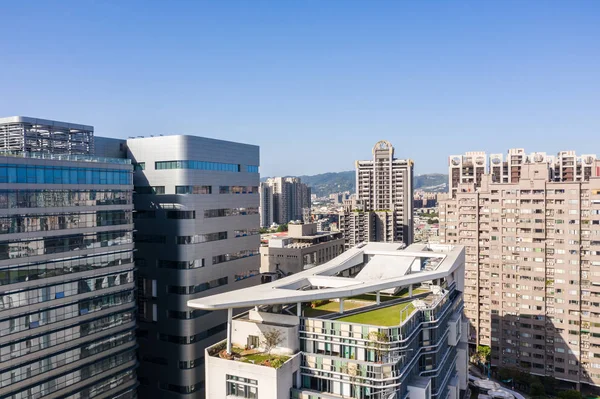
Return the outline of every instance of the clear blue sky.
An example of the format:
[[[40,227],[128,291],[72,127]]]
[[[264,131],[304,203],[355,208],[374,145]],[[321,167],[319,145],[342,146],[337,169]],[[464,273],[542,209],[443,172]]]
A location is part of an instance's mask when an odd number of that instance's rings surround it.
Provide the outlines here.
[[[397,157],[415,159],[417,173],[446,172],[448,155],[471,150],[505,152],[510,146],[553,153],[563,148],[600,154],[600,1],[321,1],[224,1],[62,1],[30,2],[4,1],[0,7],[0,115],[26,115],[95,125],[97,135],[113,137],[176,133],[193,134],[261,145],[261,175],[311,174],[353,169],[355,159],[368,159],[374,142],[384,138],[395,144]]]

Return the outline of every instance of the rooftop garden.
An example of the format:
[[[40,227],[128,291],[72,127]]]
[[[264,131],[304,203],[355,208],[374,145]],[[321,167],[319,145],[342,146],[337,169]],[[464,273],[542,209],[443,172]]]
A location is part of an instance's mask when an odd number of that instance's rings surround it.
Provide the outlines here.
[[[303,317],[319,317],[339,313],[340,306],[338,301],[332,300],[318,300],[311,303],[303,309]],[[376,301],[376,294],[372,293],[368,293],[344,299],[344,311],[352,310],[367,306],[373,305]],[[380,299],[381,303],[393,300],[401,299],[410,297],[408,289],[404,289],[397,295],[380,294]],[[413,290],[413,296],[428,293],[431,291],[426,288],[417,288]],[[368,325],[373,323],[364,323]]]
[[[411,302],[406,302],[400,304],[369,310],[359,313],[342,317],[336,319],[337,321],[373,325],[390,327],[399,325],[412,314],[415,309]]]
[[[212,356],[217,356],[223,359],[244,362],[267,367],[271,367],[276,369],[280,367],[291,358],[288,356],[279,355],[268,353],[270,352],[257,349],[246,349],[234,346],[232,348],[231,354],[227,354],[226,349],[226,341],[213,347],[209,354]]]

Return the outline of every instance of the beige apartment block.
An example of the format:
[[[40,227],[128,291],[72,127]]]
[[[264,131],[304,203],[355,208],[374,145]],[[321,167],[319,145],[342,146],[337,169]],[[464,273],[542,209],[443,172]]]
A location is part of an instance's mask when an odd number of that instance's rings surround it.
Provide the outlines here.
[[[394,159],[394,148],[390,142],[383,140],[376,143],[372,150],[373,160],[356,161],[356,201],[352,202],[344,201],[345,209],[340,215],[340,227],[346,238],[346,249],[364,241],[387,242],[402,242],[407,245],[413,243],[413,174],[414,162],[409,159]]]
[[[289,223],[287,236],[269,238],[267,245],[262,245],[260,249],[261,263],[260,273],[265,275],[272,274],[279,277],[300,272],[307,268],[325,263],[339,255],[344,251],[344,240],[341,232],[317,232],[317,223],[305,224],[295,224]]]
[[[543,152],[525,155],[524,151],[511,150],[508,160],[495,161],[499,154],[491,155],[488,173],[481,176],[480,184],[460,182],[450,193],[439,197],[440,243],[465,245],[465,314],[471,323],[470,344],[492,346],[492,365],[498,367],[516,367],[534,374],[551,376],[575,384],[600,385],[600,176],[600,164],[594,156],[576,156],[571,152],[562,152],[556,157],[547,157]]]

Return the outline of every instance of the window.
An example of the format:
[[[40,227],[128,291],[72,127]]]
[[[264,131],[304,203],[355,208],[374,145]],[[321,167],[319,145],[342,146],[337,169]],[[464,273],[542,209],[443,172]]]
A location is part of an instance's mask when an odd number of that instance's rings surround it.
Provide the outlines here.
[[[257,250],[244,250],[239,252],[214,256],[212,263],[214,265],[239,259],[251,256],[257,256],[260,252]]]
[[[211,194],[212,192],[212,187],[208,185],[203,185],[201,186],[176,186],[176,194]]]
[[[96,184],[127,185],[132,184],[132,171],[127,169],[120,170],[92,168],[54,167],[42,165],[26,165],[0,164],[0,183],[17,183],[40,184]]]
[[[136,233],[134,235],[134,240],[136,244],[139,243],[152,243],[165,244],[166,242],[166,236],[164,235],[141,234],[140,234]]]
[[[183,211],[177,210],[175,211],[167,211],[166,213],[167,219],[194,219],[196,218],[195,213],[195,211]]]
[[[158,268],[177,269],[193,269],[198,268],[206,266],[205,265],[204,259],[198,259],[190,261],[182,261],[160,260],[158,262]]]
[[[227,163],[213,162],[189,160],[181,160],[177,161],[163,161],[155,162],[155,170],[176,169],[187,169],[206,170],[213,171],[236,172],[240,172],[240,165]]]
[[[249,165],[247,165],[247,172],[252,173],[259,173],[259,166]]]
[[[248,398],[256,399],[258,397],[257,390],[258,381],[252,379],[230,375],[226,375],[227,391],[227,395],[235,397]]]
[[[163,186],[136,186],[135,185],[134,190],[136,194],[165,194],[165,187]]]
[[[134,172],[135,171],[145,170],[145,162],[141,162],[139,163],[133,163],[134,168]]]
[[[183,295],[188,295],[201,292],[228,284],[228,277],[224,277],[217,279],[213,280],[194,286],[167,286],[167,292],[172,294]]]
[[[179,245],[186,245],[202,243],[221,240],[227,239],[227,232],[219,232],[215,233],[199,234],[191,236],[176,236],[176,243]]]
[[[258,194],[258,186],[220,186],[219,193],[222,194]]]
[[[258,208],[256,207],[251,207],[249,208],[232,208],[212,209],[208,209],[204,211],[204,217],[206,218],[223,217],[241,215],[254,215],[259,213]]]
[[[133,213],[133,219],[152,219],[156,218],[156,213],[155,211],[143,210],[139,210]]]

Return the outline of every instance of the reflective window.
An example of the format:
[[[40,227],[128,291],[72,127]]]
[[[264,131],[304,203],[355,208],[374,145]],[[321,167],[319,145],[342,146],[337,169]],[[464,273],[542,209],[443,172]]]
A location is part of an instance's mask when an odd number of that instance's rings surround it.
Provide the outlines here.
[[[110,231],[106,232],[91,233],[57,237],[51,237],[14,241],[0,241],[0,259],[12,259],[33,256],[82,250],[128,244],[132,244],[132,235],[131,231]]]
[[[176,236],[176,243],[179,245],[184,245],[195,244],[227,239],[227,232],[219,232],[215,233],[199,234],[191,236]]]
[[[136,194],[165,194],[165,186],[136,186],[135,185],[134,190]]]
[[[100,340],[86,343],[75,347],[71,347],[68,351],[38,359],[0,374],[0,386],[4,387],[12,383],[16,383],[21,381],[44,373],[69,364],[103,352],[135,340],[135,334],[132,330],[104,338]]]
[[[0,190],[0,209],[25,208],[49,208],[56,207],[89,206],[127,205],[132,203],[132,191],[110,190]]]
[[[212,192],[212,186],[206,185],[202,185],[204,186],[176,186],[176,194],[211,194]]]
[[[222,217],[242,215],[254,215],[259,213],[258,207],[250,207],[248,208],[230,208],[212,209],[208,209],[204,211],[204,217],[207,218]]]
[[[133,302],[134,298],[132,289],[124,292],[83,300],[77,303],[73,303],[62,306],[51,308],[47,308],[43,310],[3,320],[0,324],[0,336],[5,336],[17,333],[23,331],[33,330],[38,327],[60,322],[70,319],[79,317],[81,315],[88,314],[124,304]]]
[[[0,217],[0,234],[7,234],[31,232],[61,230],[68,229],[85,228],[128,224],[132,223],[131,211],[117,210],[113,211],[85,212],[37,214],[26,214],[18,215],[14,214],[7,217]]]
[[[213,256],[212,263],[213,265],[226,262],[235,260],[252,256],[257,256],[260,250],[254,249],[252,250],[245,250],[234,253],[225,254]]]
[[[34,263],[19,265],[14,265],[9,268],[0,270],[0,286],[22,282],[82,272],[92,270],[100,270],[104,268],[132,263],[133,257],[131,250],[115,253],[103,253],[80,257],[67,258],[56,261],[45,261],[41,263]]]
[[[50,348],[77,339],[90,336],[114,327],[121,326],[135,321],[135,316],[133,312],[128,310],[124,312],[116,313],[105,316],[83,323],[65,328],[58,329],[36,335],[34,330],[30,331],[30,335],[20,341],[13,341],[0,347],[0,362],[5,362],[18,357]]]
[[[173,294],[183,295],[187,295],[201,292],[228,284],[228,277],[221,277],[223,278],[216,279],[203,283],[193,286],[167,286],[167,292]]]
[[[95,184],[132,185],[132,174],[131,170],[118,170],[94,168],[89,168],[36,165],[22,165],[0,164],[0,183],[53,184]]]
[[[236,172],[240,172],[240,165],[236,164],[213,162],[202,161],[188,160],[181,160],[177,161],[163,161],[155,162],[155,169],[159,170],[170,169],[187,169],[206,170],[213,171]]]
[[[61,375],[53,379],[52,384],[47,381],[42,384],[34,386],[29,386],[26,390],[16,393],[17,398],[22,392],[23,397],[38,398],[49,394],[81,382],[126,363],[136,359],[135,351],[128,351],[126,352],[117,354],[94,362],[69,373]]]
[[[258,186],[220,186],[219,189],[219,193],[222,194],[258,194]]]
[[[259,173],[259,166],[249,165],[247,165],[247,172],[252,173]]]

